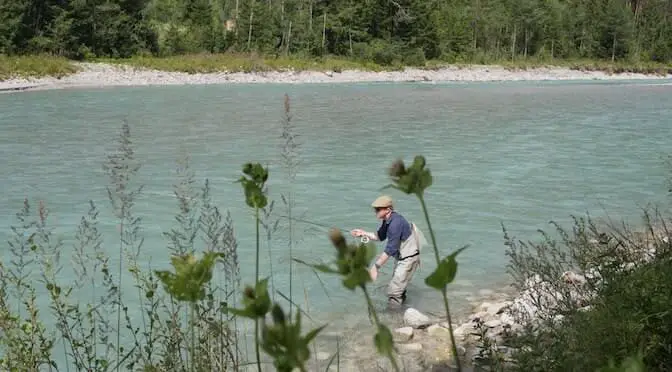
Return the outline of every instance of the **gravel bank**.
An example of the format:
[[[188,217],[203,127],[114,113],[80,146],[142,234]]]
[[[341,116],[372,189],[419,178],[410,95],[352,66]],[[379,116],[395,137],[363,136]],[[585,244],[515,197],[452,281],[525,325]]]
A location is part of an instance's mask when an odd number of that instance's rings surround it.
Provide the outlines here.
[[[465,68],[449,67],[434,71],[415,69],[408,69],[404,71],[382,72],[353,71],[333,72],[306,72],[229,73],[225,72],[218,73],[192,74],[143,69],[98,63],[79,63],[80,72],[61,78],[13,79],[0,82],[0,91],[13,92],[40,89],[54,89],[123,86],[210,84],[255,83],[343,83],[366,82],[408,82],[415,81],[438,82],[461,81],[465,82],[488,81],[532,81],[555,80],[605,80],[666,79],[672,81],[672,75],[663,76],[628,73],[610,75],[604,72],[595,71],[587,72],[572,70],[565,68],[540,68],[523,71],[509,71],[499,66],[476,66]]]

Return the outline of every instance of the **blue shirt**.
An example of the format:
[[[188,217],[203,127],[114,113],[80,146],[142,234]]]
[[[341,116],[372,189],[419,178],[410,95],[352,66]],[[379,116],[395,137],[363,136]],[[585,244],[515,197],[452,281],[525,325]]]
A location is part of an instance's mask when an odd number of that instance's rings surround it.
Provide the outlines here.
[[[393,211],[388,220],[383,221],[377,232],[378,237],[380,241],[388,240],[385,248],[385,252],[388,256],[400,259],[399,254],[401,243],[409,238],[411,234],[411,225],[403,216]]]

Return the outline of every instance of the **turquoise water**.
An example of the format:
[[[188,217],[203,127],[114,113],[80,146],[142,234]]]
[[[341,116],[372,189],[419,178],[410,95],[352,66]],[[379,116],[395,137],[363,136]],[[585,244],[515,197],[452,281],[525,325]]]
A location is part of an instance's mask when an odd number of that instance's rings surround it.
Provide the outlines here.
[[[114,258],[118,244],[105,188],[108,180],[101,167],[125,118],[129,123],[138,158],[143,164],[136,181],[145,185],[135,210],[143,219],[143,265],[168,266],[167,240],[161,234],[173,227],[177,205],[172,193],[177,158],[188,152],[200,184],[207,177],[211,182],[215,203],[233,214],[244,282],[249,283],[254,274],[254,223],[237,183],[242,163],[256,161],[270,164],[270,195],[279,201],[284,186],[284,171],[280,167],[281,123],[284,93],[289,93],[301,148],[301,165],[296,179],[297,209],[308,220],[349,229],[359,227],[374,231],[377,224],[368,205],[388,182],[385,170],[397,156],[411,162],[413,155],[424,154],[435,180],[426,197],[443,255],[465,244],[472,246],[460,256],[458,280],[450,289],[455,306],[465,306],[468,293],[499,285],[506,280],[502,222],[519,238],[536,238],[536,229],[550,229],[547,221],[569,222],[571,214],[616,217],[639,223],[639,207],[651,202],[666,202],[666,169],[661,157],[668,153],[672,127],[672,86],[653,82],[520,82],[512,83],[175,86],[46,91],[0,95],[0,175],[3,197],[0,201],[0,241],[6,241],[24,197],[45,202],[49,209],[51,225],[66,239],[70,239],[91,198],[100,205],[107,249]],[[328,295],[310,270],[295,266],[297,302],[304,303],[304,287],[311,313],[319,320],[352,325],[366,318],[363,298],[341,288],[339,278],[322,276]],[[310,261],[330,260],[333,254],[324,229],[302,223],[295,257]],[[424,287],[423,278],[433,270],[433,256],[428,249],[410,291],[412,305],[437,313],[439,297]],[[284,242],[276,241],[271,247],[275,287],[287,294],[289,256]],[[417,200],[393,191],[399,212],[418,223],[429,237]],[[264,276],[270,273],[268,248],[263,246],[261,269]],[[374,293],[376,304],[385,305],[383,288]],[[391,268],[376,284],[385,285]]]

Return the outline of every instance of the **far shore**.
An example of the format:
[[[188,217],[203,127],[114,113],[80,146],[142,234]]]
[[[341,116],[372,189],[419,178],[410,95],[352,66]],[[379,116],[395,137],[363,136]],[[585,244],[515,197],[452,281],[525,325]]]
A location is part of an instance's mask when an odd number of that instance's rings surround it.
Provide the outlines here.
[[[78,71],[72,74],[60,77],[19,78],[0,81],[0,92],[15,92],[50,89],[90,88],[137,86],[188,85],[224,84],[276,83],[283,84],[389,82],[423,82],[430,83],[453,82],[539,81],[596,80],[666,80],[672,82],[672,74],[664,75],[626,72],[618,73],[611,73],[603,71],[584,71],[561,67],[539,67],[522,70],[514,70],[499,66],[474,65],[470,66],[447,66],[435,69],[408,68],[398,71],[370,71],[354,70],[332,71],[281,71],[259,72],[233,72],[191,73],[162,71],[117,64],[99,63],[76,63]]]

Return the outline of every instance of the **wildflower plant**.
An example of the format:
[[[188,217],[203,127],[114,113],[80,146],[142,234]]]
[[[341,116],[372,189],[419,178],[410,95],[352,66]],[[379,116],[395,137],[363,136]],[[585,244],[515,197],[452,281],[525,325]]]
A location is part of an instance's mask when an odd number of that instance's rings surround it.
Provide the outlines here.
[[[336,250],[336,260],[330,264],[310,264],[298,259],[293,260],[311,267],[316,270],[324,273],[341,275],[342,279],[342,283],[344,287],[352,291],[361,288],[364,294],[370,312],[373,318],[377,331],[374,337],[374,343],[379,354],[383,355],[389,358],[395,371],[400,371],[394,355],[395,350],[392,333],[387,326],[380,322],[374,307],[367,288],[368,283],[372,282],[369,270],[370,263],[375,256],[376,252],[375,246],[371,243],[348,244],[340,230],[336,229],[332,229],[329,234],[329,237]]]
[[[413,163],[407,168],[402,160],[398,160],[393,163],[389,170],[389,175],[393,183],[384,187],[383,189],[392,188],[400,191],[406,194],[412,194],[416,196],[420,202],[423,212],[430,234],[434,251],[437,267],[425,280],[425,284],[432,288],[441,291],[442,295],[451,338],[452,350],[457,366],[458,371],[462,370],[453,332],[452,322],[446,290],[447,285],[453,282],[457,274],[458,264],[456,260],[457,255],[469,246],[463,246],[444,258],[440,258],[439,250],[429,216],[425,200],[425,191],[433,184],[433,178],[430,171],[426,166],[426,161],[424,156],[415,156]]]

